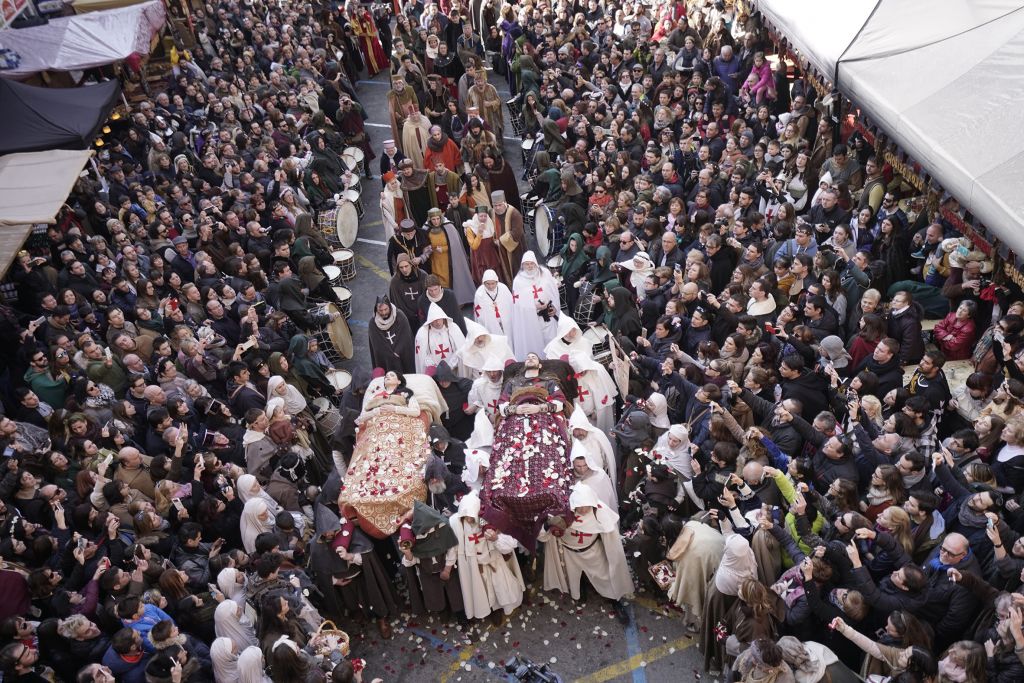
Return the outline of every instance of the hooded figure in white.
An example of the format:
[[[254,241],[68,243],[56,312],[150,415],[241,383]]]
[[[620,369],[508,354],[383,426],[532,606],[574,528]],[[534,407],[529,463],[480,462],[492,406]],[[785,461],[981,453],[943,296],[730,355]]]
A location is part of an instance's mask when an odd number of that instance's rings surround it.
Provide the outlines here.
[[[581,442],[577,441],[572,446],[570,457],[576,481],[587,485],[595,492],[602,503],[611,510],[618,510],[618,501],[614,486],[597,455],[586,448]]]
[[[624,268],[631,271],[630,280],[630,284],[638,299],[641,301],[645,298],[644,280],[649,276],[654,274],[655,266],[649,255],[645,252],[639,252],[631,259],[619,263]]]
[[[514,355],[508,341],[507,337],[495,334],[483,326],[471,320],[466,320],[467,332],[466,341],[459,350],[457,356],[458,361],[468,370],[474,370],[473,375],[482,372],[488,360],[492,358],[501,363],[503,368],[505,361],[514,360]]]
[[[469,412],[482,411],[492,423],[497,413],[502,389],[504,362],[495,357],[488,357],[482,368],[483,374],[474,381],[468,395]]]
[[[480,517],[480,498],[476,492],[469,492],[460,501],[458,512],[450,517],[449,523],[458,541],[458,575],[462,590],[466,617],[470,619],[481,619],[487,617],[494,611],[500,609],[510,615],[522,602],[525,586],[518,563],[513,553],[517,543],[511,536],[498,533],[492,528],[484,526]]]
[[[577,407],[583,411],[594,426],[599,430],[606,433],[615,427],[614,410],[615,398],[618,394],[617,386],[605,367],[594,360],[589,353],[572,352],[568,356],[568,360],[576,374],[578,384]]]
[[[512,325],[514,310],[512,293],[506,285],[500,281],[494,269],[489,269],[484,272],[482,283],[477,289],[474,298],[474,306],[473,311],[475,320],[488,330],[491,334],[509,336],[513,329]]]
[[[572,317],[564,313],[559,316],[555,338],[548,343],[544,350],[545,357],[550,360],[559,360],[563,356],[575,353],[582,354],[592,357],[593,349],[593,343],[586,338],[583,331]]]
[[[469,373],[457,359],[457,352],[465,343],[465,337],[458,327],[437,304],[431,303],[428,309],[427,319],[424,325],[420,327],[415,336],[415,366],[417,374],[425,374],[428,367],[436,367],[443,359],[458,376],[471,377]]]
[[[534,252],[528,250],[523,256],[520,269],[513,282],[512,288],[515,324],[511,333],[512,343],[517,359],[524,360],[527,354],[532,352],[541,355],[545,347],[557,334],[557,318],[550,314],[552,310],[556,316],[560,308],[560,302],[557,282],[548,269],[539,265]]]
[[[574,410],[569,421],[569,428],[575,444],[581,444],[593,457],[594,462],[598,464],[608,475],[614,490],[616,484],[617,466],[613,447],[605,432],[595,427],[581,410]]]
[[[575,514],[575,522],[564,531],[555,527],[541,531],[540,540],[545,543],[544,589],[569,593],[575,601],[580,598],[581,576],[586,575],[590,583],[599,594],[608,599],[617,602],[635,591],[618,529],[618,515],[601,502],[597,494],[586,484],[578,483],[573,487],[569,503]]]

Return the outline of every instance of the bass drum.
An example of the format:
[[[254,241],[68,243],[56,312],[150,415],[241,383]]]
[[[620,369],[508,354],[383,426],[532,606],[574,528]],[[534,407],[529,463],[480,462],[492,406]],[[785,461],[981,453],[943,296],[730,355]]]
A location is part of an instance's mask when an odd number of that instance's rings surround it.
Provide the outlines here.
[[[538,251],[537,258],[545,260],[558,252],[553,250],[552,237],[552,229],[555,223],[555,218],[554,213],[548,206],[543,203],[538,203],[534,209],[533,216],[534,230]]]
[[[349,201],[342,201],[336,208],[336,228],[337,240],[343,248],[351,248],[355,241],[358,234],[359,222],[359,217],[356,205]]]

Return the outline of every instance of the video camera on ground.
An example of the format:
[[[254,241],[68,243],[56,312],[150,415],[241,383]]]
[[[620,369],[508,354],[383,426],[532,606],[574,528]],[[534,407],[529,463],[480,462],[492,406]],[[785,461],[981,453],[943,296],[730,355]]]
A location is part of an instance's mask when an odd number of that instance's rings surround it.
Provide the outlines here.
[[[505,669],[508,674],[511,674],[514,679],[526,683],[563,683],[563,679],[557,674],[549,670],[547,664],[539,665],[535,664],[525,657],[515,656],[505,664]]]

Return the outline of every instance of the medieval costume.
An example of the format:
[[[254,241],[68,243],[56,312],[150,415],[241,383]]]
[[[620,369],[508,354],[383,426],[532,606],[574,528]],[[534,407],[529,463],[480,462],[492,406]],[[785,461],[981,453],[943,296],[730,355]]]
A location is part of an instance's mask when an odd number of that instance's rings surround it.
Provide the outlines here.
[[[481,372],[491,359],[498,359],[502,364],[515,359],[507,338],[502,335],[492,335],[489,330],[473,321],[467,321],[468,332],[464,345],[459,349],[458,358],[466,368]]]
[[[581,410],[574,410],[570,418],[569,427],[573,440],[573,453],[578,446],[586,450],[588,466],[594,469],[590,464],[593,460],[608,475],[610,483],[615,487],[617,475],[615,452],[606,432],[595,427]]]
[[[665,557],[674,563],[675,578],[668,591],[668,596],[671,601],[686,612],[688,625],[699,621],[703,614],[708,583],[722,560],[725,546],[725,539],[719,531],[701,522],[688,521]]]
[[[473,169],[482,159],[484,150],[497,144],[497,140],[494,134],[485,130],[481,119],[472,116],[467,123],[467,132],[460,145],[461,160]],[[483,174],[481,178],[486,178],[487,174]]]
[[[575,521],[565,530],[553,526],[541,533],[541,540],[545,543],[544,588],[570,594],[574,600],[580,599],[580,579],[585,575],[596,591],[604,597],[617,603],[621,610],[620,600],[625,596],[633,593],[634,589],[618,529],[618,514],[602,503],[594,491],[585,484],[576,483],[570,498],[570,504],[575,514]]]
[[[447,361],[442,361],[438,365],[433,378],[448,407],[447,411],[442,417],[442,424],[454,438],[464,440],[468,438],[472,432],[474,424],[474,416],[466,412],[470,405],[469,395],[473,385],[472,381],[466,378],[457,377],[451,369]]]
[[[453,290],[460,305],[472,302],[474,291],[473,281],[466,256],[454,225],[445,220],[440,209],[432,208],[428,213],[429,218],[425,226],[431,249],[429,271],[439,277],[441,286]]]
[[[464,612],[461,584],[456,563],[458,556],[458,541],[445,516],[426,504],[416,500],[413,509],[412,519],[399,530],[399,547],[403,553],[402,564],[405,573],[413,614],[439,613],[448,608],[454,613]]]
[[[430,121],[417,110],[411,110],[404,122],[402,128],[402,149],[407,159],[412,161],[413,166],[417,169],[425,168],[430,169],[424,163],[424,157],[427,150],[427,145],[430,138]]]
[[[388,106],[393,137],[394,141],[401,141],[403,128],[410,106],[419,107],[415,92],[408,84],[403,76],[393,74],[392,79],[393,89],[387,93]]]
[[[413,221],[407,218],[399,223],[399,231],[391,237],[388,242],[387,256],[390,272],[395,273],[399,256],[404,255],[408,256],[413,265],[422,269],[429,269],[429,241],[424,231],[418,229]]]
[[[383,175],[384,189],[381,194],[380,208],[385,237],[385,241],[389,242],[397,233],[399,223],[408,218],[405,208],[405,201],[401,186],[394,172],[388,171]]]
[[[578,484],[583,484],[592,489],[600,501],[610,510],[617,510],[619,506],[614,484],[603,467],[600,460],[580,442],[575,441],[569,454],[573,467],[573,473]],[[581,462],[586,465],[585,472],[581,474]]]
[[[410,329],[414,331],[418,329],[422,322],[418,314],[418,302],[426,289],[426,274],[414,265],[407,254],[398,254],[397,259],[396,269],[389,286],[389,297],[409,321]],[[413,266],[404,274],[401,265],[408,262]]]
[[[482,117],[488,124],[491,130],[497,138],[503,137],[504,125],[502,110],[502,102],[494,86],[487,83],[485,71],[480,71],[475,74],[473,86],[468,89],[466,101],[466,107],[477,107]]]
[[[382,316],[376,310],[368,331],[368,343],[372,367],[410,374],[415,368],[414,344],[412,332],[405,314],[399,311],[386,297],[376,303],[387,303],[388,313]]]
[[[433,207],[434,202],[428,182],[428,172],[415,166],[412,160],[407,158],[401,162],[399,178],[404,197],[406,210],[417,225],[421,225],[426,222],[429,209]]]
[[[518,184],[510,164],[506,161],[498,148],[493,147],[484,149],[480,164],[476,167],[476,174],[485,180],[491,192],[501,191],[505,193],[506,200],[509,205],[517,210],[521,218],[522,210]],[[492,197],[492,204],[497,204]]]
[[[440,160],[449,171],[456,171],[460,169],[461,156],[458,146],[442,130],[440,126],[430,126],[430,135],[424,157],[424,167],[430,170],[434,170],[436,161]],[[435,136],[440,135],[440,140]]]
[[[615,400],[618,393],[615,383],[605,367],[593,359],[592,353],[589,351],[568,353],[570,363],[575,371],[579,388],[577,400],[577,412],[583,412],[598,429],[604,431],[611,430],[615,424],[614,410]]]
[[[495,207],[494,226],[496,246],[498,250],[500,269],[507,283],[512,281],[519,271],[526,247],[526,236],[521,212],[506,203],[506,192],[499,190],[491,192],[491,200]],[[500,204],[504,204],[505,208],[502,212],[498,208]]]
[[[454,292],[449,289],[442,288],[437,296],[432,295],[430,291],[432,286],[440,286],[440,282],[435,275],[428,275],[425,281],[426,290],[417,302],[418,318],[421,324],[426,320],[430,304],[437,304],[454,322],[465,335],[466,333],[466,321],[461,311],[461,306],[457,301]]]
[[[494,224],[485,206],[478,206],[476,210],[475,217],[463,223],[464,231],[470,246],[471,265],[474,282],[482,282],[486,272],[494,270],[504,273],[501,264],[499,251],[501,248],[495,238]],[[511,284],[511,277],[507,277],[503,282],[507,285]]]
[[[490,527],[486,527],[480,516],[481,500],[475,493],[469,493],[461,499],[458,512],[449,519],[449,523],[457,538],[459,576],[466,616],[470,618],[483,619],[499,608],[509,615],[521,604],[525,588],[518,563],[512,554],[517,544],[511,536],[495,533]]]
[[[442,361],[446,361],[458,375],[467,376],[456,356],[457,352],[465,344],[465,338],[461,331],[437,304],[430,304],[426,323],[416,332],[415,345],[416,372],[422,374],[430,367],[435,367]]]
[[[474,316],[477,322],[493,334],[501,335],[508,337],[512,330],[513,301],[512,294],[507,285],[499,281],[497,273],[492,269],[486,269],[481,276],[482,284],[477,288],[474,299]]]
[[[512,333],[513,347],[520,358],[531,352],[541,354],[548,342],[555,338],[557,331],[557,321],[556,316],[560,306],[557,282],[546,268],[539,265],[532,251],[525,253],[522,258],[523,266],[530,262],[534,267],[528,270],[524,267],[516,274],[512,287],[515,324]]]
[[[370,12],[364,8],[354,7],[350,9],[350,29],[353,35],[357,39],[370,79],[388,65],[388,60],[380,41],[376,24]]]

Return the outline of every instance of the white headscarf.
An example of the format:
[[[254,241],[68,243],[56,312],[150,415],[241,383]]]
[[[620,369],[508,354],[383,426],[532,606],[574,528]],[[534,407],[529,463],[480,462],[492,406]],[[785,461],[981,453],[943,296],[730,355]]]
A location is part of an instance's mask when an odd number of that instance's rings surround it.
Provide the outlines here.
[[[237,661],[238,679],[239,683],[272,683],[271,679],[267,677],[264,671],[264,661],[263,654],[259,647],[254,645],[246,648],[239,656]]]
[[[218,605],[214,615],[216,636],[228,638],[235,644],[236,651],[241,651],[245,648],[258,644],[255,631],[251,620],[245,615],[243,607],[233,600],[225,600]]]
[[[271,397],[266,404],[265,413],[268,419],[272,419],[279,406],[283,408],[287,411],[284,399],[280,397]]]
[[[253,553],[255,549],[255,541],[259,534],[274,531],[273,516],[265,521],[259,520],[259,515],[270,510],[262,498],[256,497],[245,503],[240,522],[240,529],[244,548],[247,553]]]
[[[276,397],[283,398],[288,413],[292,414],[296,414],[307,408],[307,402],[300,392],[293,386],[289,384],[283,377],[276,375],[269,378],[267,392],[268,398],[272,398]],[[287,389],[285,395],[281,396],[276,393],[277,388],[283,384]]]
[[[521,260],[521,264],[531,262],[538,266],[532,273],[525,272],[527,271],[521,267],[516,276],[531,280],[535,279],[541,275],[543,271],[533,251],[526,251]]]
[[[243,474],[237,479],[236,486],[236,491],[240,499],[243,503],[247,503],[254,498],[259,498],[264,502],[273,515],[275,515],[284,509],[266,492],[262,485],[258,494],[250,493],[254,484],[258,484],[256,477],[250,474]]]
[[[687,427],[682,424],[670,426],[668,431],[660,436],[655,446],[654,451],[664,463],[678,472],[689,478],[694,476],[691,463],[692,456]],[[675,449],[670,445],[669,440],[670,435],[682,442]]]
[[[235,683],[239,676],[237,664],[238,656],[234,650],[234,643],[230,637],[217,637],[210,648],[210,653],[214,671],[214,678],[217,683]]]
[[[222,569],[217,578],[217,585],[226,598],[244,606],[246,602],[246,594],[245,583],[237,583],[237,578],[240,573],[237,569],[230,567]]]
[[[745,579],[757,579],[757,566],[753,552],[747,540],[738,534],[727,535],[723,557],[714,578],[716,588],[724,595],[737,596],[739,591],[740,585]]]

